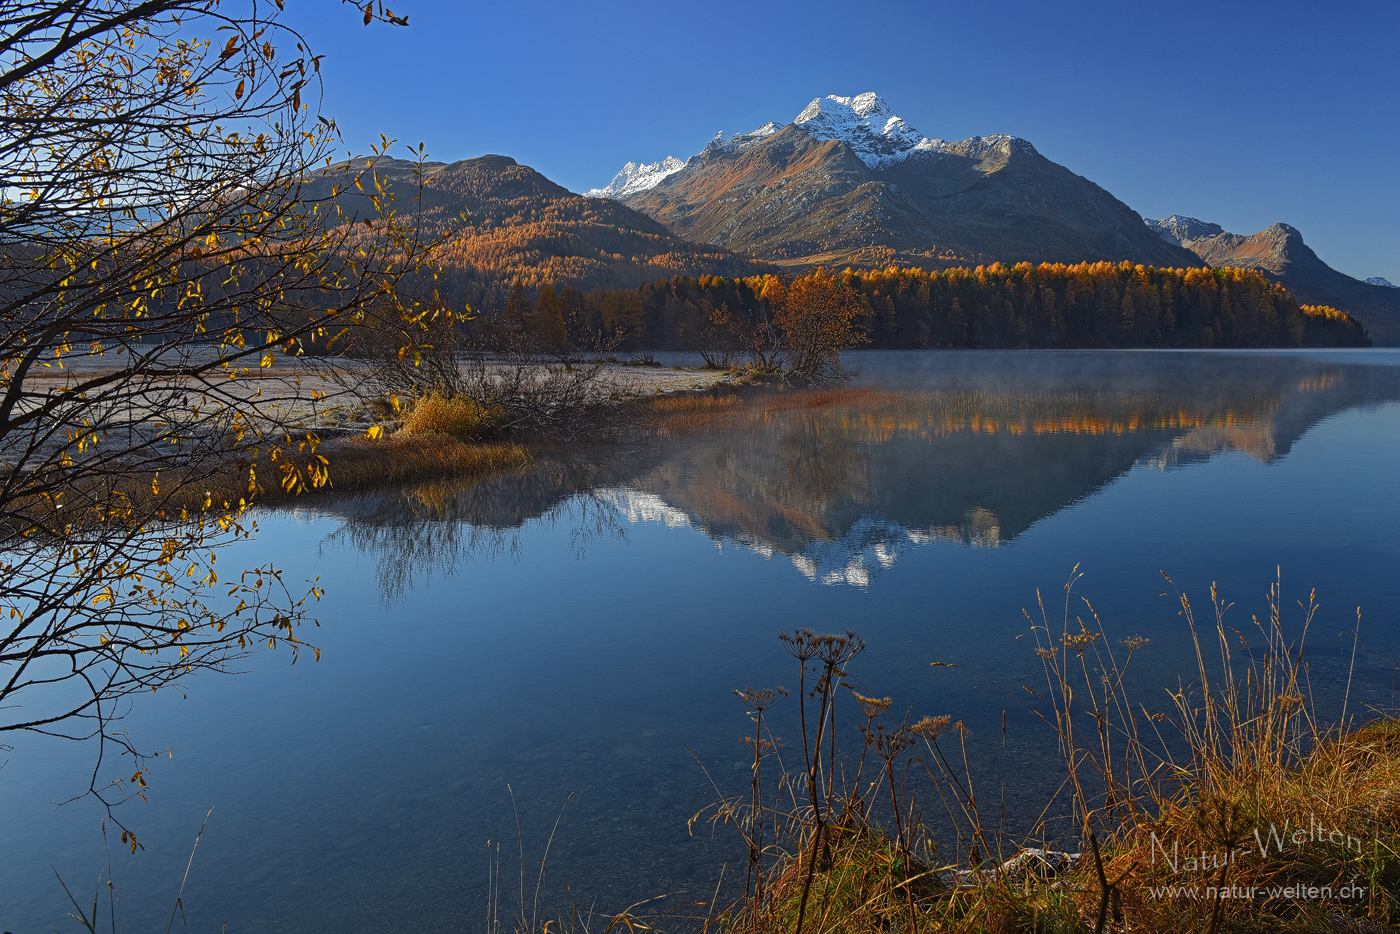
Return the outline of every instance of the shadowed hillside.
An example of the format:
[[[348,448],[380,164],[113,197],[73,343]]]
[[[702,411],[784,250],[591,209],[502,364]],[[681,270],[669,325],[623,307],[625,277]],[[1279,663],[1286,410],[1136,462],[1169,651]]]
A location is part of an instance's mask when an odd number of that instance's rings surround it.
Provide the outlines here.
[[[1211,266],[1229,266],[1256,269],[1293,291],[1302,303],[1331,306],[1346,311],[1363,324],[1377,345],[1400,345],[1400,290],[1357,280],[1330,267],[1305,243],[1300,231],[1286,224],[1275,224],[1253,235],[1245,236],[1224,231],[1217,225],[1174,215],[1168,218],[1146,222],[1165,240],[1183,245]]]
[[[516,278],[532,289],[547,283],[589,289],[633,287],[660,276],[713,274],[744,275],[764,268],[748,259],[715,247],[698,246],[673,235],[661,225],[615,201],[579,197],[509,157],[491,155],[456,162],[424,164],[421,201],[414,201],[419,189],[414,162],[385,159],[374,166],[396,201],[391,206],[402,214],[420,214],[424,236],[460,230],[441,255],[442,274],[438,287],[448,302],[480,308],[502,307],[506,292]],[[366,165],[362,158],[318,172],[311,195],[327,197],[333,184],[344,185],[349,169]],[[375,215],[369,195],[353,188],[338,197],[349,221]]]

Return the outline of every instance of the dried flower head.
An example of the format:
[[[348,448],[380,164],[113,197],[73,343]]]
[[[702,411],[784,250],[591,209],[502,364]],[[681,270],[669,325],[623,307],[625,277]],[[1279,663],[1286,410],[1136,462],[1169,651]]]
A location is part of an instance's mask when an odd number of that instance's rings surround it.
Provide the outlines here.
[[[909,731],[902,727],[892,731],[886,731],[882,723],[876,727],[873,737],[877,754],[888,762],[897,757],[912,745],[914,741]]]
[[[802,662],[808,661],[817,656],[820,637],[810,629],[802,628],[795,630],[791,633],[779,633],[780,642],[788,653]]]
[[[1090,631],[1081,623],[1081,631],[1076,634],[1066,634],[1061,637],[1062,643],[1068,648],[1082,654],[1101,637],[1100,633]]]
[[[947,715],[939,716],[926,716],[908,728],[910,732],[932,742],[951,724],[951,717]]]
[[[774,706],[790,693],[788,689],[781,687],[761,690],[747,687],[734,692],[751,711],[760,712],[768,709]]]
[[[865,696],[853,691],[853,696],[863,713],[869,720],[887,711],[892,705],[892,698],[874,698]]]

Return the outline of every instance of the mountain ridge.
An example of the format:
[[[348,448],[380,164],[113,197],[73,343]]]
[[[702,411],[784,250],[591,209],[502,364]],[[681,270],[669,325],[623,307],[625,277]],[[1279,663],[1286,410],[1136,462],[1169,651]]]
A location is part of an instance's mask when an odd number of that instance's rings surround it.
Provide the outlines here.
[[[1224,231],[1220,226],[1189,217],[1173,215],[1168,218],[1157,220],[1144,218],[1145,225],[1165,239],[1170,239],[1197,255],[1203,263],[1213,266],[1231,266],[1256,269],[1293,291],[1303,303],[1334,306],[1349,313],[1366,326],[1375,344],[1400,345],[1400,290],[1377,283],[1360,281],[1330,267],[1306,244],[1300,231],[1286,223],[1276,223],[1252,235],[1242,235]]]
[[[772,122],[749,134],[719,136],[677,170],[634,189],[620,200],[687,239],[747,253],[782,266],[903,264],[931,268],[999,261],[1066,262],[1124,260],[1168,266],[1194,265],[1199,262],[1191,253],[1143,228],[1138,215],[1102,188],[1043,157],[1030,142],[1004,133],[952,142],[925,137],[897,115],[879,96],[869,92],[849,97],[831,95],[814,99],[788,124],[777,130]]]
[[[632,288],[662,276],[749,275],[772,268],[723,249],[689,242],[616,200],[586,198],[568,190],[508,156],[486,155],[450,163],[434,162],[422,164],[387,158],[374,160],[374,169],[397,200],[393,208],[418,215],[423,236],[453,235],[438,257],[443,271],[437,284],[444,298],[454,304],[465,303],[477,308],[503,306],[506,291],[517,278],[531,290],[545,284],[573,285],[586,291],[599,288]],[[368,195],[346,185],[346,180],[369,161],[361,157],[316,171],[306,179],[308,197],[329,198],[333,184],[341,186],[337,199],[350,223],[375,214]]]

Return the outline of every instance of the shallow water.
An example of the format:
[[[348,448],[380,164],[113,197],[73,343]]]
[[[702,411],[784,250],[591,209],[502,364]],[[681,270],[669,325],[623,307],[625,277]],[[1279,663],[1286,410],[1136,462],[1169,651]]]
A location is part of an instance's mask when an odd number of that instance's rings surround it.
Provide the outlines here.
[[[1146,704],[1188,672],[1187,635],[1163,571],[1202,606],[1217,581],[1243,628],[1280,572],[1287,607],[1315,588],[1322,607],[1310,648],[1318,702],[1337,708],[1357,605],[1365,644],[1350,704],[1391,708],[1400,598],[1400,353],[874,353],[851,355],[860,377],[814,404],[790,393],[732,410],[668,443],[583,454],[534,474],[463,489],[449,484],[263,515],[259,539],[219,559],[223,567],[274,559],[292,579],[322,578],[318,665],[262,652],[236,677],[205,676],[139,703],[127,726],[144,747],[173,750],[155,767],[149,800],[123,806],[147,850],[111,854],[126,929],[154,929],[168,922],[197,830],[213,807],[181,899],[191,931],[480,930],[486,926],[489,840],[501,846],[503,913],[519,900],[521,861],[527,866],[524,901],[533,904],[539,863],[560,808],[540,901],[551,910],[569,901],[610,913],[642,898],[676,892],[675,903],[707,897],[735,847],[726,831],[687,833],[686,819],[715,798],[708,779],[733,792],[748,780],[738,737],[748,724],[733,688],[794,683],[796,671],[775,635],[793,627],[860,632],[870,649],[851,669],[862,684],[920,715],[948,713],[971,727],[977,768],[1006,789],[1010,825],[1038,809],[1055,778],[1052,742],[1031,714],[983,681],[931,661],[960,663],[1014,690],[1038,677],[1021,609],[1060,600],[1072,566],[1112,636],[1149,636],[1137,675]],[[83,901],[105,865],[95,806],[48,806],[82,787],[91,749],[24,739],[0,770],[0,931],[69,930],[56,870]],[[777,733],[793,739],[790,702],[777,711]]]

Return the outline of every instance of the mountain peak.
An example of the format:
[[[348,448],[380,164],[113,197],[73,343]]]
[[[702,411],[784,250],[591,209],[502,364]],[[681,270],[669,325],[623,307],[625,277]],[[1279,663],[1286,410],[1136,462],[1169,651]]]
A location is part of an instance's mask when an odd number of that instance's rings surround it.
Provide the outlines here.
[[[1236,267],[1256,269],[1293,291],[1300,302],[1338,307],[1358,318],[1378,344],[1400,343],[1400,301],[1391,293],[1384,293],[1330,267],[1307,245],[1300,231],[1288,223],[1275,223],[1249,236],[1226,232],[1220,226],[1191,217],[1173,215],[1162,219],[1143,218],[1144,223],[1165,240],[1186,247],[1209,267]],[[1390,285],[1384,280],[1366,280],[1371,286]]]
[[[728,152],[739,151],[758,141],[779,131],[781,127],[772,120],[754,130],[746,133],[719,131],[706,147],[706,152],[723,151]]]
[[[796,117],[792,124],[817,141],[842,141],[869,169],[885,169],[916,155],[932,157],[958,156],[979,159],[993,153],[1039,155],[1027,141],[1009,135],[999,134],[955,142],[926,138],[893,111],[886,101],[874,92],[869,91],[851,96],[829,95],[813,99]],[[648,190],[695,160],[682,161],[672,156],[651,165],[628,162],[608,185],[585,192],[588,197],[625,198]],[[784,129],[781,125],[771,121],[748,133],[718,132],[701,154],[733,153],[747,148]]]
[[[585,191],[585,197],[619,199],[654,187],[666,177],[685,167],[685,162],[673,156],[669,156],[664,159],[650,164],[641,164],[631,161],[627,162],[606,186]]]
[[[1368,277],[1363,281],[1367,284],[1390,288],[1400,288],[1400,287],[1392,283],[1387,279],[1383,277],[1375,276],[1377,277]]]
[[[792,121],[817,140],[838,140],[848,145],[866,165],[874,168],[903,159],[926,140],[921,134],[893,112],[887,103],[872,91],[848,97],[831,95],[814,99]]]
[[[1173,214],[1166,218],[1158,219],[1144,218],[1144,223],[1166,241],[1179,245],[1205,237],[1223,234],[1223,227],[1192,217]]]
[[[848,111],[866,122],[896,120],[902,125],[903,121],[893,114],[887,103],[874,92],[865,92],[860,94],[848,97],[833,95],[815,98],[800,112],[793,122],[797,124],[803,124],[823,117],[840,119],[847,116]]]

